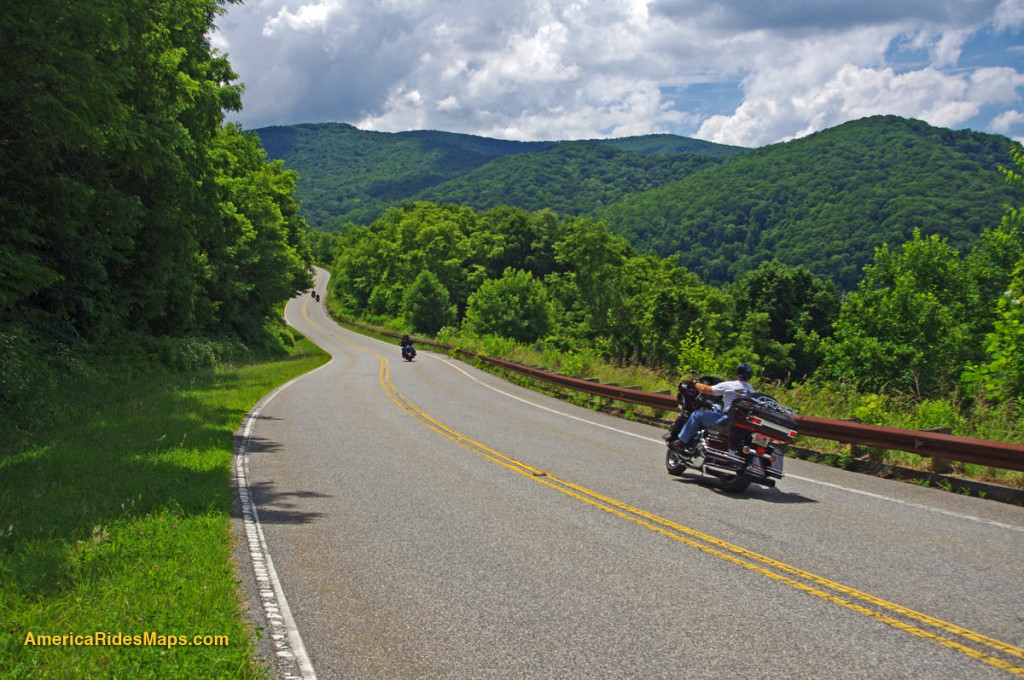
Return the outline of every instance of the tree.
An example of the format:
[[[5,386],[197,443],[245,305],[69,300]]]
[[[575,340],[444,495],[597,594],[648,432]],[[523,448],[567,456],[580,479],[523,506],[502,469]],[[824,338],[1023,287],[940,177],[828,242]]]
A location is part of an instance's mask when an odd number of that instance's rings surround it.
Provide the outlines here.
[[[985,360],[978,366],[969,368],[965,373],[966,382],[978,384],[984,389],[985,396],[1001,399],[1014,398],[1024,395],[1024,275],[1024,250],[1021,246],[1021,236],[1024,232],[1024,208],[1010,208],[997,229],[985,234],[985,239],[972,255],[979,254],[972,262],[984,264],[977,269],[983,274],[978,278],[994,287],[1003,281],[1005,288],[996,300],[993,328],[985,340]],[[1017,170],[1003,169],[1008,182],[1024,186],[1024,147],[1014,146],[1011,155]],[[1007,257],[1017,257],[1007,283],[1005,276]]]
[[[916,229],[913,239],[894,252],[886,244],[876,250],[874,264],[865,267],[865,275],[856,292],[850,295],[842,306],[832,339],[823,343],[826,375],[836,378],[850,378],[863,385],[877,388],[886,385],[897,390],[922,396],[941,394],[955,385],[965,367],[979,358],[982,349],[978,327],[986,315],[974,281],[968,275],[957,252],[943,239],[935,235],[925,238]]]
[[[483,278],[480,267],[472,260],[480,251],[489,252],[489,244],[479,238],[475,243],[473,237],[478,228],[476,215],[471,209],[458,206],[439,206],[427,203],[415,203],[390,210],[366,229],[353,229],[342,234],[333,273],[336,278],[335,290],[344,290],[352,312],[358,314],[366,312],[372,295],[376,306],[385,308],[389,314],[399,314],[403,304],[403,291],[424,271],[432,272],[448,292],[452,303],[462,310],[470,293]]]
[[[203,324],[208,327],[228,329],[250,337],[259,332],[265,319],[272,314],[274,305],[289,298],[297,290],[307,288],[311,283],[308,271],[311,259],[305,237],[306,225],[298,213],[298,204],[294,197],[296,173],[284,169],[280,161],[268,162],[256,136],[244,133],[232,123],[221,130],[210,153],[217,172],[216,181],[220,219],[200,235],[201,254],[205,273],[202,283],[206,296],[202,298]]]
[[[606,346],[609,354],[619,361],[666,367],[674,365],[676,354],[680,339],[686,336],[690,329],[706,320],[704,287],[697,276],[678,266],[672,258],[660,259],[652,255],[627,258],[618,277],[621,282],[621,303],[616,305],[611,316],[613,327]]]
[[[93,339],[123,328],[156,332],[177,332],[191,329],[202,264],[197,252],[197,228],[218,216],[208,149],[222,122],[224,110],[240,107],[240,89],[226,59],[212,51],[208,36],[223,3],[216,0],[98,0],[86,3],[42,0],[32,3],[13,3],[0,14],[2,75],[0,105],[5,121],[0,137],[0,235],[5,247],[0,259],[0,318],[24,320],[70,336]]]
[[[463,327],[469,332],[481,335],[492,334],[514,339],[523,342],[532,342],[548,334],[553,326],[552,306],[547,291],[542,283],[528,272],[507,268],[500,279],[490,279],[470,296]]]
[[[754,314],[765,314],[765,324],[750,329],[753,335],[773,344],[773,350],[762,356],[764,376],[774,379],[801,378],[812,374],[820,362],[813,349],[810,337],[829,337],[840,307],[839,294],[834,282],[819,279],[803,266],[790,266],[773,259],[742,275],[728,288],[735,301],[738,323],[743,326]],[[773,354],[778,358],[767,362],[766,357]]]
[[[426,270],[421,272],[405,291],[403,299],[406,317],[415,331],[431,334],[436,334],[441,328],[454,322],[456,318],[456,306],[451,304],[448,291],[433,272]]]
[[[578,311],[581,317],[580,321],[595,336],[609,336],[613,322],[613,310],[621,304],[619,278],[623,264],[633,252],[626,239],[611,234],[603,223],[584,218],[574,218],[566,222],[562,238],[554,244],[555,260],[562,273],[560,294],[565,309]]]

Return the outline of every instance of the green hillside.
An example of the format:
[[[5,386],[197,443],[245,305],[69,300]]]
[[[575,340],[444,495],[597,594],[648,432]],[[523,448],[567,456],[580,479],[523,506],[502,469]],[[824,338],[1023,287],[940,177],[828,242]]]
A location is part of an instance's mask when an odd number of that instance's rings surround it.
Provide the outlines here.
[[[891,115],[853,121],[798,140],[749,151],[668,134],[572,142],[516,142],[440,131],[370,132],[339,123],[257,129],[270,158],[280,159],[300,174],[296,191],[306,218],[314,228],[334,229],[348,222],[368,225],[389,207],[416,200],[467,205],[481,211],[505,204],[533,211],[548,208],[565,215],[589,215],[605,221],[611,231],[627,238],[637,249],[665,257],[678,254],[681,263],[711,283],[728,282],[772,257],[791,265],[803,265],[851,290],[878,246],[906,242],[915,229],[948,237],[952,246],[969,251],[981,231],[998,223],[1006,205],[1020,203],[1022,191],[1005,183],[998,167],[1009,163],[1010,140],[1001,136],[940,128]]]
[[[394,133],[395,137],[406,139],[417,139],[446,145],[477,153],[493,158],[513,154],[517,154],[543,150],[553,146],[558,142],[528,142],[497,139],[465,134],[431,130],[419,130]]]
[[[372,221],[388,206],[404,199],[422,189],[460,175],[489,161],[494,155],[470,147],[453,144],[442,137],[432,138],[364,131],[345,124],[328,123],[264,128],[255,131],[271,159],[283,160],[289,168],[299,172],[298,195],[303,204],[303,215],[314,228],[328,228],[336,219],[365,223]]]
[[[584,141],[580,142],[564,142],[545,150],[501,157],[461,176],[423,191],[415,198],[436,202],[468,205],[478,210],[485,210],[502,205],[521,207],[532,211],[548,208],[562,214],[582,214],[619,201],[628,196],[681,179],[706,166],[720,162],[718,158],[679,151],[671,155],[644,155],[599,142]]]
[[[691,138],[668,134],[654,134],[649,135],[603,140],[589,140],[595,143],[610,146],[627,151],[643,154],[697,154],[724,158],[734,156],[750,150],[746,148],[719,144]]]
[[[360,130],[348,124],[328,123],[270,127],[255,130],[270,158],[283,161],[300,175],[297,190],[303,205],[303,215],[313,228],[329,228],[348,222],[368,225],[389,206],[407,200],[423,189],[459,176],[503,155],[548,148],[551,144],[514,142],[441,132],[421,131],[395,134]]]
[[[489,207],[503,203],[530,208],[551,207],[574,215],[683,177],[707,161],[693,155],[723,158],[746,150],[672,135],[652,135],[586,142],[521,142],[439,131],[413,131],[394,133],[364,131],[347,124],[329,123],[271,127],[255,130],[270,158],[280,160],[300,174],[297,190],[306,220],[315,228],[332,229],[348,222],[368,225],[388,207],[415,198],[463,202],[479,207]]]
[[[1010,140],[1000,136],[932,127],[919,121],[886,116],[858,120],[794,141],[761,148],[707,168],[677,182],[631,197],[593,213],[641,250],[651,250],[664,257],[678,252],[681,263],[710,282],[725,282],[773,257],[792,265],[802,264],[850,290],[861,277],[861,270],[881,243],[900,244],[910,239],[914,228],[948,237],[953,246],[967,250],[983,229],[997,225],[1008,204],[1019,205],[1022,191],[1005,183],[998,167],[1009,164]]]

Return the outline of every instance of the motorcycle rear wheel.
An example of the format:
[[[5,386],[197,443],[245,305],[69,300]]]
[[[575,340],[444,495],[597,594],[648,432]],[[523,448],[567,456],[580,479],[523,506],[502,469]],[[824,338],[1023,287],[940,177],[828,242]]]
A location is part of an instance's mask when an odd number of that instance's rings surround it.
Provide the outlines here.
[[[687,468],[687,466],[681,454],[671,449],[667,449],[666,456],[666,469],[669,474],[675,476],[682,476]]]
[[[737,493],[744,491],[748,487],[751,482],[748,476],[745,473],[741,472],[737,474],[719,477],[721,486],[726,492]]]

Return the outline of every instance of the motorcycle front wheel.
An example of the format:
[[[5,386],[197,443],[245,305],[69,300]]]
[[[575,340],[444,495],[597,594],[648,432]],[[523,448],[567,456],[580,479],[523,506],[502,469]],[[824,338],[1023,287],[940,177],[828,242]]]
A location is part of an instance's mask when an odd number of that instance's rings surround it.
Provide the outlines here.
[[[671,449],[667,449],[666,456],[666,469],[669,474],[675,476],[682,476],[687,467],[681,454]]]

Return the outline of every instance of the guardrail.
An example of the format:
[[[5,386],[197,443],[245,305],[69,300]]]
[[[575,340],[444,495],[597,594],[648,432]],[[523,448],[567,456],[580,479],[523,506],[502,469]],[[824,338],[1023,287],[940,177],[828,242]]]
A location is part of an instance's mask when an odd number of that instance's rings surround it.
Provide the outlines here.
[[[922,456],[981,465],[1007,470],[1024,471],[1024,445],[1006,442],[974,439],[943,433],[893,428],[810,416],[797,416],[800,436],[822,439],[843,443],[911,452]],[[605,384],[555,373],[545,369],[532,367],[471,352],[440,343],[418,339],[414,342],[440,348],[448,352],[457,352],[511,372],[592,395],[634,404],[672,411],[677,410],[676,398],[670,394],[645,392],[635,388]],[[350,322],[345,322],[389,337],[400,338],[395,334],[381,331]]]

